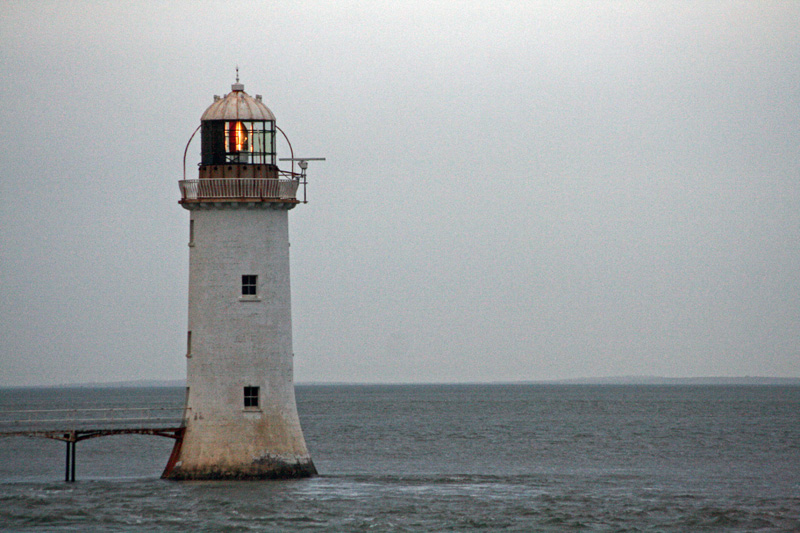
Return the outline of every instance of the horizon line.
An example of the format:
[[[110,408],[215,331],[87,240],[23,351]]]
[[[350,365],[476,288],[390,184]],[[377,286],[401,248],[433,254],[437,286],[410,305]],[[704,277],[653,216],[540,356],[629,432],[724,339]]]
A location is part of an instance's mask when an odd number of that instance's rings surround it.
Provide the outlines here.
[[[299,381],[294,384],[298,386],[386,386],[419,385],[511,385],[560,384],[663,384],[682,382],[686,384],[732,384],[749,382],[755,384],[771,382],[775,384],[800,384],[800,376],[791,377],[763,376],[726,376],[670,377],[652,375],[622,375],[620,376],[568,378],[480,381],[476,380],[456,381]],[[0,389],[39,388],[101,388],[124,387],[178,387],[185,386],[185,377],[176,379],[148,379],[128,380],[29,385],[0,385]]]

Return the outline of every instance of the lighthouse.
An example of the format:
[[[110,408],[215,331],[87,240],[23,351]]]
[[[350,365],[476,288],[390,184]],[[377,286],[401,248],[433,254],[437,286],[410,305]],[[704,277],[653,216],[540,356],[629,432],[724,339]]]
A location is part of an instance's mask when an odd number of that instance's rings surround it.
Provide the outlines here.
[[[253,479],[306,477],[316,474],[300,425],[294,393],[288,224],[288,212],[298,204],[298,188],[305,185],[306,161],[300,161],[300,172],[280,170],[276,163],[276,132],[283,133],[260,95],[250,96],[237,78],[226,96],[216,96],[200,119],[201,157],[197,179],[180,180],[181,206],[189,211],[189,257],[188,326],[186,334],[187,379],[184,432],[174,449],[162,477],[173,479]]]

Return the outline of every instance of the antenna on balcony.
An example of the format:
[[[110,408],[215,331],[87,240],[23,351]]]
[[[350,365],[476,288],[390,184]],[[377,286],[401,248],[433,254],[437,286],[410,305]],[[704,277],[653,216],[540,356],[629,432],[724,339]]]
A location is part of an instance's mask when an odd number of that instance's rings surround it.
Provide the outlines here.
[[[308,161],[325,161],[325,158],[305,157],[298,158],[294,157],[288,158],[279,158],[279,161],[290,161],[294,162],[297,161],[299,166],[301,170],[299,181],[299,183],[303,185],[303,197],[304,195],[303,203],[307,203],[306,182],[307,184],[306,175],[306,170],[308,166]]]

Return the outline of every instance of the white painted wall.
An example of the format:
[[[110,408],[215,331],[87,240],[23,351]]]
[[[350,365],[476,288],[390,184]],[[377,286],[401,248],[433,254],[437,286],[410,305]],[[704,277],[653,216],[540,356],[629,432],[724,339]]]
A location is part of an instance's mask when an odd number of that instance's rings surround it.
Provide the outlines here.
[[[285,204],[269,203],[242,204],[240,203],[190,205],[194,237],[190,245],[189,312],[188,328],[191,333],[191,351],[188,355],[187,383],[189,390],[187,409],[187,426],[178,463],[170,477],[232,477],[269,476],[271,469],[298,466],[314,473],[299,423],[294,394],[288,226],[288,211]],[[260,386],[259,408],[245,408],[243,401],[244,386]],[[242,296],[242,275],[258,275],[256,297]]]

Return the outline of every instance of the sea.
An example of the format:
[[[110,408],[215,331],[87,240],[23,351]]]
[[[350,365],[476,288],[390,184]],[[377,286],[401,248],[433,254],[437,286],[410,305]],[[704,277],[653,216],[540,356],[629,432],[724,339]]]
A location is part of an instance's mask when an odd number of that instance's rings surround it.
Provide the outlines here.
[[[0,437],[0,531],[181,531],[266,532],[279,531],[800,531],[800,386],[516,384],[506,385],[300,385],[295,389],[305,438],[320,476],[290,481],[176,482],[159,479],[172,447],[172,439],[135,435],[104,437],[77,443],[75,483],[65,483],[65,443],[43,438]],[[0,389],[0,411],[24,408],[181,406],[185,390],[176,387]]]

